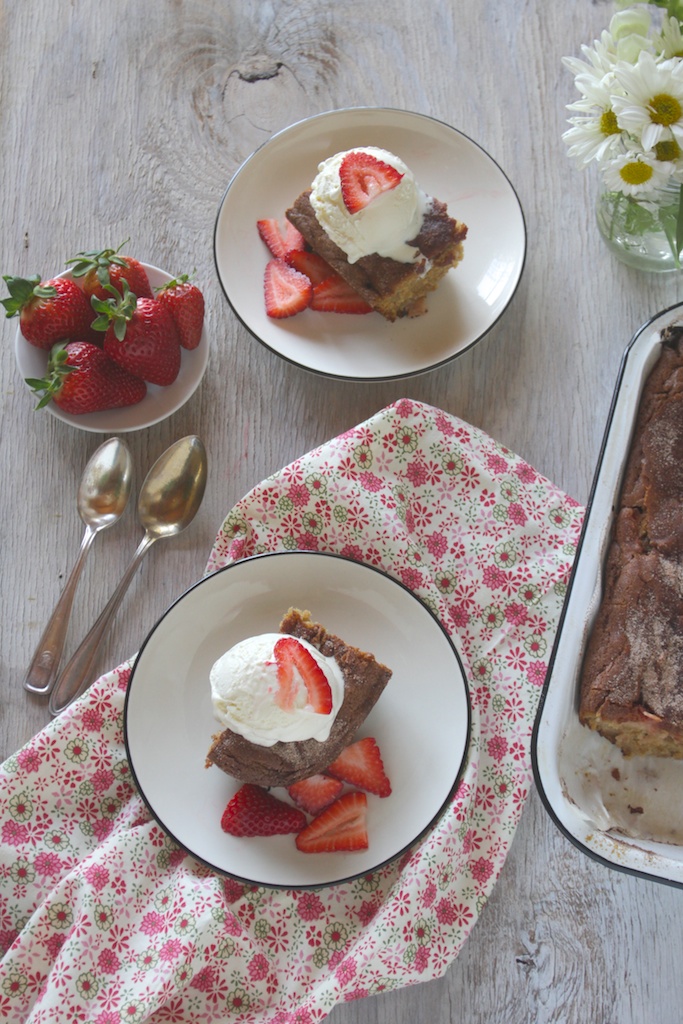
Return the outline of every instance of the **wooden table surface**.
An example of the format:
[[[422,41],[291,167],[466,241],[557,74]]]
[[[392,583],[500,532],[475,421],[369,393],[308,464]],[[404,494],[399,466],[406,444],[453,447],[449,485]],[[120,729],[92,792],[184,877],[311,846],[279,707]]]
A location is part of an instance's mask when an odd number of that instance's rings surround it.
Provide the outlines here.
[[[594,39],[608,23],[613,7],[603,0],[471,3],[345,0],[150,0],[97,4],[92,0],[6,0],[0,7],[1,273],[52,275],[73,252],[131,240],[128,249],[158,267],[193,270],[205,294],[212,354],[200,391],[178,413],[159,425],[127,435],[139,478],[175,438],[197,432],[209,450],[210,478],[201,514],[184,535],[152,550],[124,601],[97,665],[102,672],[132,653],[166,606],[202,574],[218,527],[236,500],[272,471],[402,396],[424,400],[461,417],[508,445],[581,503],[588,495],[620,358],[633,332],[655,313],[683,299],[682,275],[643,275],[616,262],[605,249],[593,221],[597,178],[570,165],[561,136],[575,87],[560,58]],[[234,316],[217,283],[212,250],[213,222],[226,185],[241,163],[275,132],[302,118],[330,109],[366,105],[402,108],[436,117],[473,138],[501,165],[517,190],[527,220],[528,254],[522,282],[508,310],[483,341],[444,368],[407,380],[359,385],[325,379],[284,363],[254,340]],[[683,1001],[683,891],[607,869],[584,856],[559,833],[532,791],[501,878],[461,954],[442,980],[336,1008],[330,1015],[335,1024],[382,1022],[568,1022],[680,1024]],[[20,686],[29,659],[72,565],[83,533],[74,500],[83,465],[102,439],[37,412],[14,363],[15,321],[3,321],[1,429],[2,709],[0,757],[9,755],[49,720],[44,700],[27,695]],[[97,540],[77,594],[67,654],[103,605],[141,536],[133,511]]]

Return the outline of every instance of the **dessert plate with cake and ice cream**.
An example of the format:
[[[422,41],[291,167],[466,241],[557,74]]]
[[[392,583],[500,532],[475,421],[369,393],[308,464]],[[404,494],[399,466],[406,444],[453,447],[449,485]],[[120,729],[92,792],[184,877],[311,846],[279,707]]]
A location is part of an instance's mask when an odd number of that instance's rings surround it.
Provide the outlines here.
[[[446,364],[485,336],[507,308],[519,283],[527,251],[524,218],[516,193],[500,167],[478,145],[457,130],[424,115],[384,108],[355,108],[328,112],[298,123],[273,136],[244,163],[230,182],[219,208],[214,235],[215,262],[223,291],[242,324],[265,346],[292,363],[330,377],[353,380],[381,380],[412,376]]]
[[[465,766],[471,727],[468,689],[458,654],[439,621],[405,586],[376,569],[340,556],[311,552],[279,552],[240,560],[204,578],[174,603],[145,640],[132,671],[124,713],[126,747],[135,780],[153,815],[182,846],[213,869],[261,886],[312,887],[342,882],[371,871],[404,852],[439,819],[451,799]],[[245,827],[246,816],[267,815],[266,829]],[[323,789],[331,791],[319,807],[312,805]]]

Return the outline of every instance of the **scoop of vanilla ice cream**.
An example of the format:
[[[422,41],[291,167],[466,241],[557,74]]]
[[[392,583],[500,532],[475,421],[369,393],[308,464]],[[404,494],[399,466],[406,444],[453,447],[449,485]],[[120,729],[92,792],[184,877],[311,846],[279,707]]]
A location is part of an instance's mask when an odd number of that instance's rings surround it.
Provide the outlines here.
[[[268,633],[247,638],[230,649],[215,662],[210,673],[211,696],[215,716],[221,724],[256,744],[269,747],[279,741],[288,742],[311,739],[326,741],[344,698],[344,679],[335,659],[325,657],[307,641],[300,639],[299,643],[308,650],[324,673],[330,686],[333,706],[329,715],[310,710],[306,687],[298,672],[294,670],[299,683],[293,710],[288,711],[278,706],[276,699],[279,689],[274,647],[284,634]]]
[[[416,237],[420,229],[429,199],[416,183],[413,175],[403,161],[388,151],[373,147],[362,147],[358,150],[340,152],[319,164],[318,173],[312,184],[310,201],[318,221],[329,237],[346,255],[350,265],[366,255],[377,254],[405,263],[412,262],[418,254],[416,248],[407,244]],[[394,167],[403,177],[396,187],[377,195],[363,209],[351,214],[344,204],[340,179],[340,167],[347,152],[365,152]]]

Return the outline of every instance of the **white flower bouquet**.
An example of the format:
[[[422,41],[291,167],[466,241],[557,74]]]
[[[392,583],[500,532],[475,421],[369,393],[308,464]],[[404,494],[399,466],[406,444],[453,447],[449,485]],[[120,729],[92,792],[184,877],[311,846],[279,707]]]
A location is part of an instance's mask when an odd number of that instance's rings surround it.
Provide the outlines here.
[[[570,127],[563,135],[569,154],[581,166],[597,163],[611,206],[612,216],[634,236],[643,236],[647,231],[664,230],[678,268],[683,250],[683,56],[683,0],[661,0],[655,3],[631,5],[616,3],[618,9],[598,41],[581,47],[583,58],[565,57],[564,64],[572,71],[580,99],[568,106]]]

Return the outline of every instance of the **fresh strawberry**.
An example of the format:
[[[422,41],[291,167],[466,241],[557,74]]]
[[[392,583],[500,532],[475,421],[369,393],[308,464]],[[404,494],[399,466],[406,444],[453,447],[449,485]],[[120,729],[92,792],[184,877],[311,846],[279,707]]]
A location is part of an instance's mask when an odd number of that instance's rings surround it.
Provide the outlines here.
[[[73,258],[67,261],[75,278],[82,278],[82,288],[88,298],[94,295],[97,299],[106,300],[109,296],[107,285],[113,286],[119,293],[123,294],[122,279],[127,281],[129,289],[139,298],[153,298],[152,291],[146,270],[138,260],[130,256],[120,254],[120,250],[126,242],[116,250],[110,248],[99,251],[80,252]]]
[[[285,710],[291,710],[294,706],[298,686],[295,674],[295,668],[306,688],[308,699],[308,706],[314,713],[329,714],[333,706],[332,693],[326,677],[310,652],[294,636],[283,636],[275,643],[274,654],[277,665],[277,673],[279,689],[276,701]]]
[[[196,349],[201,339],[204,319],[205,305],[203,294],[198,287],[190,282],[188,275],[182,275],[161,286],[156,292],[157,301],[167,306],[175,321],[178,330],[180,343],[182,347],[188,350]]]
[[[343,202],[351,214],[355,213],[367,206],[377,195],[395,188],[404,176],[392,166],[368,153],[360,151],[352,151],[345,156],[341,163],[339,172]]]
[[[335,273],[330,265],[318,254],[308,250],[291,250],[285,254],[285,262],[296,270],[306,275],[314,286],[320,283]]]
[[[294,250],[304,250],[305,242],[302,235],[289,221],[285,222],[284,233],[278,220],[274,218],[266,218],[257,221],[257,227],[260,236],[268,248],[272,256],[283,260],[288,252]]]
[[[181,349],[175,321],[166,306],[151,298],[138,298],[129,290],[127,282],[122,280],[123,295],[103,300],[92,297],[92,306],[99,315],[93,323],[95,330],[104,331],[104,351],[114,360],[130,372],[150,383],[166,386],[174,382],[178,375],[181,362]],[[108,286],[110,292],[117,294],[112,286]]]
[[[288,788],[288,792],[293,801],[307,813],[315,815],[328,806],[339,796],[343,788],[343,783],[339,780],[323,774],[316,774],[293,784]]]
[[[87,338],[90,332],[90,325],[94,317],[88,301],[79,287],[71,279],[60,277],[42,282],[39,275],[26,279],[8,275],[3,277],[10,293],[9,298],[1,300],[8,318],[18,315],[21,333],[29,343],[41,349],[50,350],[56,342],[79,338]]]
[[[42,408],[51,401],[65,412],[78,415],[133,405],[141,401],[148,391],[145,382],[131,374],[109,358],[101,348],[89,342],[57,343],[50,352],[46,377],[42,379],[27,378],[26,382],[41,398],[36,408]]]
[[[243,784],[228,803],[221,818],[221,827],[225,832],[235,836],[247,837],[258,836],[270,836],[279,834],[298,833],[306,826],[307,820],[303,812],[280,800],[261,787],[251,784]]]
[[[335,761],[326,768],[326,772],[336,778],[382,797],[390,796],[391,792],[391,783],[385,771],[379,748],[374,738],[366,737],[346,747]]]
[[[304,310],[310,303],[313,289],[310,280],[304,275],[295,270],[280,259],[272,259],[267,264],[264,276],[264,288],[266,312],[269,317],[280,319],[292,316]]]
[[[353,791],[343,795],[311,821],[296,837],[296,846],[301,852],[310,853],[351,851],[364,850],[368,848],[367,815],[367,798],[364,792]]]
[[[310,304],[311,308],[319,311],[355,314],[366,314],[372,312],[372,307],[339,275],[334,272],[321,282],[314,285]]]

